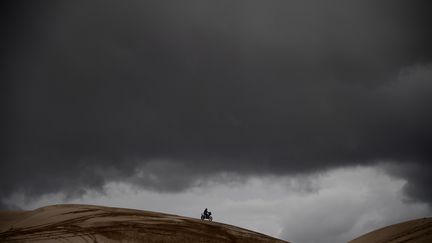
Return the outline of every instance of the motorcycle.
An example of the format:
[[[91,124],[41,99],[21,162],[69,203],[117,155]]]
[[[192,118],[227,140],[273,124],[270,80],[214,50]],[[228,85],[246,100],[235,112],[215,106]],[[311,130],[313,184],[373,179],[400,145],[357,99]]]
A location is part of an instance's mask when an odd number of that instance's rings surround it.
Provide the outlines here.
[[[209,219],[207,220],[211,221],[213,220],[213,218],[211,215],[211,212],[209,212],[205,215],[203,212],[201,215],[201,220]]]

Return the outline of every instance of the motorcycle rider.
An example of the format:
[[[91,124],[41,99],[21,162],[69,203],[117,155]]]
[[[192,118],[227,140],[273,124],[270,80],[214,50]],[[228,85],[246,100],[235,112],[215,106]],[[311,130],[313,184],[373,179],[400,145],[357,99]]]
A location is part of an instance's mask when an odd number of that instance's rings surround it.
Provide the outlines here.
[[[207,217],[208,217],[208,209],[206,207],[204,211],[204,216]]]

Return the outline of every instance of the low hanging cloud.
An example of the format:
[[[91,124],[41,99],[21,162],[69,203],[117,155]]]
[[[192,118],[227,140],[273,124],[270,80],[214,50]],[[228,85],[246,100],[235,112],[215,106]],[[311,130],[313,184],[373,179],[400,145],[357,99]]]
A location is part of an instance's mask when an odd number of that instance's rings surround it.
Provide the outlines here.
[[[11,4],[5,8],[10,13],[3,15],[7,37],[1,41],[7,48],[1,58],[2,96],[2,145],[0,171],[0,199],[18,192],[36,196],[61,191],[74,195],[82,195],[82,188],[102,189],[109,181],[130,181],[145,188],[172,192],[185,190],[207,176],[227,172],[243,175],[292,175],[322,171],[342,166],[374,164],[378,161],[388,161],[412,169],[388,172],[408,180],[407,195],[431,203],[430,180],[426,173],[430,171],[432,135],[432,61],[429,6],[421,1],[335,1],[331,4],[316,1],[312,4],[293,1],[277,1],[269,2],[249,1],[227,2],[187,1],[167,3],[134,1],[122,2],[109,1],[99,2],[76,1],[67,3]]]

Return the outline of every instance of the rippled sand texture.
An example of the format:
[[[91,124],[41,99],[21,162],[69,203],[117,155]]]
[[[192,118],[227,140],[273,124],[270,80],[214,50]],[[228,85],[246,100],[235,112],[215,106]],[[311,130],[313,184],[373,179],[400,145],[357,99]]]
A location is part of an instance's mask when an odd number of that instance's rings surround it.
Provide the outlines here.
[[[184,217],[146,211],[98,206],[82,205],[56,205],[41,208],[33,211],[17,212],[0,212],[0,242],[90,242],[126,242],[130,243],[137,242],[217,242],[258,242],[279,243],[286,242],[265,235],[229,225]]]

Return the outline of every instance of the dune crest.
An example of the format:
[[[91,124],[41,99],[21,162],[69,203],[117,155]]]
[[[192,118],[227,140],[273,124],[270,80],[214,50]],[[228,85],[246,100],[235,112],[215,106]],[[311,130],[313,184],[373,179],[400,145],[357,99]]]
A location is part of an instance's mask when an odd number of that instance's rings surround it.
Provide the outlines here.
[[[349,242],[350,243],[410,243],[432,243],[432,218],[422,218],[420,219],[412,220],[392,225],[370,232],[355,239]]]
[[[130,243],[139,242],[250,242],[282,243],[287,242],[255,232],[230,225],[213,222],[209,222],[191,218],[154,212],[120,208],[86,205],[65,204],[49,206],[30,211],[14,212],[0,212],[0,242],[55,242],[64,241],[76,243],[81,242],[126,242]]]

